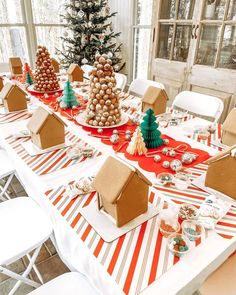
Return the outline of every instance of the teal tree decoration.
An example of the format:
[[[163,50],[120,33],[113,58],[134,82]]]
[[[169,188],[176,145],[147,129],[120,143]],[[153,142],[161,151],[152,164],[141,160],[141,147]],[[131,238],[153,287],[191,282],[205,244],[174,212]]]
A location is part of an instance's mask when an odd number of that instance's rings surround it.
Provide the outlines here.
[[[141,124],[141,130],[146,147],[147,148],[156,148],[164,144],[164,142],[162,138],[161,137],[161,133],[158,129],[159,126],[157,122],[156,121],[156,117],[154,116],[154,112],[152,109],[148,109],[146,112],[146,114],[143,119],[143,121]]]
[[[69,108],[74,108],[80,105],[75,95],[71,85],[69,81],[68,80],[65,84],[65,86],[63,92],[63,96],[59,98],[60,106],[60,107],[64,109]]]
[[[32,78],[29,72],[27,72],[26,75],[26,80],[25,81],[28,85],[32,85],[34,83]]]

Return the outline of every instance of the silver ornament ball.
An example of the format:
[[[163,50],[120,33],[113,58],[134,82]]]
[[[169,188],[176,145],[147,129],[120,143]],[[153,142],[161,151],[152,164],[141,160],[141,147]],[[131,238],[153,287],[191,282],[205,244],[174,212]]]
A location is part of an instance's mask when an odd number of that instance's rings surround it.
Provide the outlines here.
[[[155,155],[154,158],[154,162],[158,163],[159,162],[161,161],[161,156],[159,155]]]
[[[164,145],[168,145],[169,143],[169,139],[163,139]]]
[[[102,134],[103,133],[103,129],[102,128],[98,128],[97,131],[97,133]]]
[[[169,168],[170,166],[170,162],[168,161],[163,161],[162,166],[164,168]]]
[[[171,170],[175,171],[175,172],[179,171],[182,167],[182,164],[180,160],[174,159],[176,160],[171,161],[170,166]]]

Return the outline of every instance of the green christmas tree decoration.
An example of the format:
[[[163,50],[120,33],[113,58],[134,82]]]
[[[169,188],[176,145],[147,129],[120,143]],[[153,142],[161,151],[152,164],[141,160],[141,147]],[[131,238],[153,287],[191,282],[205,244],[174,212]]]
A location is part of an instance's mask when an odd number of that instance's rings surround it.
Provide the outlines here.
[[[68,80],[65,84],[65,86],[63,92],[63,96],[59,98],[60,106],[61,108],[65,109],[70,108],[74,108],[80,105],[75,95],[71,85],[69,81]]]
[[[161,136],[161,132],[158,129],[159,126],[157,122],[156,121],[156,117],[154,116],[154,112],[152,109],[148,109],[146,112],[146,114],[143,119],[143,121],[140,126],[141,128],[141,132],[143,136],[144,141],[146,146],[146,148],[156,148],[164,144],[164,142],[162,138],[159,136]]]
[[[29,72],[26,73],[26,78],[25,82],[29,85],[32,85],[34,82]]]
[[[125,64],[122,60],[120,55],[121,49],[121,45],[117,39],[121,33],[115,33],[112,26],[111,19],[118,13],[110,13],[110,8],[107,0],[73,0],[64,5],[66,12],[61,16],[65,19],[66,27],[65,33],[62,39],[62,50],[57,50],[62,64],[64,68],[68,68],[71,63],[75,63],[81,65],[86,64],[93,65],[96,54],[109,54],[109,58],[112,59],[112,63],[115,71],[119,71]]]

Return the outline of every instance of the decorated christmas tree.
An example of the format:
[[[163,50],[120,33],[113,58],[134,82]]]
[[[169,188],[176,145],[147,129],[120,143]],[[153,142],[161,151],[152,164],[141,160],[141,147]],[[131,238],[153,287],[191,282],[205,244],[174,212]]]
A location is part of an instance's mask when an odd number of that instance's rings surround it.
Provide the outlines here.
[[[59,83],[53,67],[51,62],[50,55],[48,51],[45,46],[38,46],[37,52],[36,55],[36,61],[35,80],[34,89],[38,91],[44,92],[51,91],[55,91],[59,89]]]
[[[128,146],[126,150],[128,153],[132,155],[137,155],[135,154],[141,155],[146,154],[147,151],[141,131],[139,127],[137,127]]]
[[[84,64],[88,64],[92,65],[95,60],[95,55],[98,51],[100,54],[109,53],[113,63],[115,71],[119,71],[121,67],[120,63],[121,59],[119,55],[121,50],[121,44],[118,45],[117,38],[121,33],[114,33],[112,26],[111,19],[117,13],[110,13],[110,8],[108,4],[108,0],[74,0],[65,4],[66,12],[64,17],[67,28],[64,36],[62,39],[63,50],[59,51],[64,67],[68,67],[72,62],[80,65]]]
[[[65,84],[64,90],[63,92],[63,96],[59,98],[60,103],[60,107],[64,109],[68,108],[75,107],[79,106],[79,102],[78,102],[71,85],[69,81],[68,80]]]
[[[28,72],[32,80],[34,80],[34,76],[32,71],[31,68],[27,62],[26,64],[25,62],[23,71],[22,80],[20,80],[24,83],[26,82],[26,78]]]
[[[152,109],[148,109],[146,112],[146,114],[143,119],[143,121],[140,126],[141,127],[141,131],[144,139],[145,144],[147,148],[155,148],[160,146],[164,144],[164,142],[162,138],[160,137],[161,133],[158,129],[159,126],[157,122],[156,121],[156,117],[154,116],[154,112]]]
[[[115,73],[113,72],[112,61],[106,54],[100,55],[96,55],[96,60],[92,69],[90,73],[90,97],[88,102],[86,111],[87,113],[86,120],[89,125],[98,126],[113,126],[119,123],[121,119],[121,114],[119,106],[119,100],[117,92],[116,85]]]
[[[27,85],[32,85],[34,82],[29,72],[27,72],[26,75],[25,83],[29,84]]]

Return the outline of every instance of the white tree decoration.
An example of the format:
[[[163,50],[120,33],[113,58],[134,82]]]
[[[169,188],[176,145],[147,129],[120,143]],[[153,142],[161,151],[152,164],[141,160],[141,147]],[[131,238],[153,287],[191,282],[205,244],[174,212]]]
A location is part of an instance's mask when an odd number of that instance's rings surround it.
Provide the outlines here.
[[[129,154],[134,155],[141,155],[146,154],[147,150],[147,147],[146,149],[144,141],[142,135],[142,134],[139,127],[137,127],[128,146],[126,150]]]

